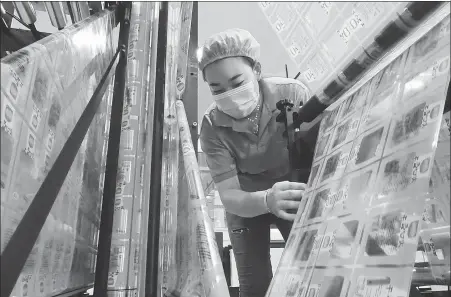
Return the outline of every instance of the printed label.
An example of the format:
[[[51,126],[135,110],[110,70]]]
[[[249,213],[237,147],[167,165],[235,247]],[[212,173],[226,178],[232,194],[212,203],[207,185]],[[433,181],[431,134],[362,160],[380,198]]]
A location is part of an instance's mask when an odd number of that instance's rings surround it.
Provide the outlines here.
[[[313,69],[308,68],[305,72],[302,73],[303,77],[307,80],[306,81],[310,83],[316,80],[316,78],[315,73],[311,70]]]
[[[34,160],[35,156],[35,152],[36,138],[30,130],[29,129],[28,134],[26,146],[24,150],[27,155],[32,159]]]
[[[360,19],[362,23],[362,27],[364,27],[371,28],[379,18],[379,17],[384,11],[384,7],[385,3],[369,2],[367,3],[361,2],[357,9],[353,11],[353,15],[354,15],[359,19]]]
[[[352,15],[350,18],[345,21],[343,25],[340,29],[336,31],[343,41],[347,44],[351,38],[359,29],[364,27],[364,24],[359,14],[354,10],[353,9]]]
[[[343,188],[338,191],[334,193],[331,193],[328,197],[325,204],[326,207],[332,207],[336,204],[343,202],[348,199],[348,185],[345,185]]]
[[[36,132],[38,127],[40,123],[42,118],[42,114],[39,108],[34,104],[33,107],[33,109],[30,121],[30,125],[35,132]]]
[[[16,100],[23,86],[23,84],[18,74],[10,67],[8,67],[9,72],[11,76],[13,79],[9,92],[13,100]],[[24,68],[23,64],[19,66],[22,68]],[[2,63],[2,67],[4,67],[7,65],[3,64]]]
[[[15,110],[12,104],[10,104],[7,100],[4,109],[3,107],[2,113],[1,126],[7,133],[9,135],[12,137],[13,130],[13,126],[15,115]]]
[[[350,156],[350,162],[351,160],[354,165],[357,159],[358,153],[360,149],[360,144],[357,144],[352,150]]]
[[[368,278],[364,276],[360,276],[357,281],[356,291],[353,297],[385,297],[390,296],[392,291],[393,291],[393,287],[390,283],[390,277],[380,278]]]
[[[55,136],[54,132],[50,129],[49,129],[46,145],[47,150],[50,152],[54,149],[53,148],[54,144]]]
[[[117,199],[116,197],[115,204],[123,204],[120,206],[115,206],[113,229],[114,233],[124,235],[122,234],[127,234],[129,225],[128,222],[129,218],[128,214],[129,210],[125,209],[123,203],[123,201],[119,202],[117,201],[123,199]]]
[[[335,240],[336,230],[332,232],[330,232],[325,234],[323,239],[320,251],[323,252],[328,252],[330,253],[333,247]]]
[[[354,133],[357,129],[359,125],[360,119],[354,119],[350,124],[349,126],[348,137]]]
[[[125,183],[130,183],[131,179],[132,162],[130,161],[123,161],[122,164],[121,173],[123,174]]]
[[[394,256],[398,254],[400,250],[406,243],[411,244],[415,244],[419,230],[421,217],[410,216],[401,211],[393,211],[388,213],[378,216],[373,219],[372,229],[369,235],[365,249],[368,256]]]
[[[320,290],[321,286],[320,284],[311,284],[309,287],[308,291],[308,295],[306,296],[311,297],[318,297],[319,295]]]
[[[293,58],[297,58],[296,57],[301,54],[301,52],[300,48],[296,42],[292,41],[291,45],[288,47],[288,51]]]
[[[342,168],[346,166],[348,162],[350,154],[348,153],[343,153],[339,155],[341,156],[340,157],[337,165],[337,168]]]
[[[126,150],[133,150],[134,142],[134,130],[126,130],[124,131],[123,131],[121,136],[123,137],[123,149]]]
[[[278,18],[276,22],[273,24],[275,25],[273,25],[277,33],[279,33],[284,30],[286,25],[285,26],[285,22],[282,19]]]
[[[423,128],[428,125],[432,123],[437,121],[440,117],[441,111],[442,111],[441,106],[441,102],[439,102],[429,105],[427,103],[423,110],[423,114],[421,126]]]
[[[322,235],[315,235],[314,237],[314,241],[312,249],[312,254],[314,254],[320,250],[321,248],[324,236]]]
[[[270,7],[273,3],[271,2],[259,2],[259,6],[262,7],[260,8],[264,10]]]
[[[434,79],[440,76],[445,75],[449,72],[450,68],[450,62],[449,64],[450,58],[450,56],[447,56],[443,58],[434,62],[432,68],[432,78]]]
[[[123,272],[125,267],[126,247],[125,245],[121,245],[115,244],[113,242],[112,246],[110,260],[110,271],[115,272],[116,277],[114,281],[115,284],[117,279],[117,275],[116,273]]]
[[[415,182],[418,178],[428,178],[429,176],[430,169],[432,168],[433,162],[433,154],[428,154],[420,156],[415,156],[413,166],[411,178],[411,183]]]
[[[334,4],[332,3],[334,2],[319,2],[320,7],[323,9],[326,15],[329,15],[332,8]]]
[[[136,101],[138,90],[137,86],[129,86],[128,90],[129,92],[130,103],[132,106],[136,105]]]

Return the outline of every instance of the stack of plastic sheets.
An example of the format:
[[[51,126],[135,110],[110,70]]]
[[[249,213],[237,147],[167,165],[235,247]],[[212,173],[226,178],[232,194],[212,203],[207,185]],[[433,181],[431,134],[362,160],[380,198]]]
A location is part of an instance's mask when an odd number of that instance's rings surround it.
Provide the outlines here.
[[[153,132],[147,130],[147,123],[149,116],[149,106],[153,106],[153,97],[147,96],[149,87],[148,76],[150,60],[150,43],[154,23],[155,3],[147,2],[133,2],[130,20],[125,88],[125,96],[123,100],[123,107],[116,187],[109,269],[107,296],[141,296],[144,292],[144,286],[141,280],[145,273],[145,253],[141,252],[147,238],[144,226],[147,226],[148,200],[145,196],[145,189],[148,184],[144,170],[146,162],[150,153],[146,151],[146,142],[152,137],[145,137]]]
[[[1,196],[1,247],[2,253],[18,225],[86,106],[113,56],[114,52],[112,33],[115,25],[114,12],[104,11],[1,59]],[[101,177],[105,161],[106,143],[108,134],[105,123],[111,92],[111,87],[105,95],[47,220],[14,288],[12,296],[52,296],[67,290],[88,286],[93,283],[102,192]]]
[[[418,244],[420,238],[428,256],[433,276],[437,283],[450,284],[449,263],[450,259],[449,166],[449,113],[442,119],[446,95],[450,77],[450,19],[449,15],[406,51],[398,53],[398,57],[360,88],[347,93],[337,102],[329,107],[321,123],[311,174],[304,197],[305,207],[300,208],[280,263],[269,290],[266,296],[319,296],[324,297],[357,296],[409,296],[410,287]]]

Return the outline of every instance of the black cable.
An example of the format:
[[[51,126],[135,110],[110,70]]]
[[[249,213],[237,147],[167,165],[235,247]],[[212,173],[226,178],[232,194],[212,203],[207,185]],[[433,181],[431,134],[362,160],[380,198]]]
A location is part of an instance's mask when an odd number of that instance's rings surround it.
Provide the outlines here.
[[[9,12],[5,10],[6,14],[7,14],[13,18],[21,24],[27,28],[31,30],[29,25],[28,25],[21,20],[20,18]]]
[[[24,47],[28,45],[28,43],[27,43],[23,40],[11,32],[10,28],[4,24],[2,21],[1,24],[0,24],[2,32],[16,42],[19,46],[20,47]],[[3,43],[2,44],[3,46]]]
[[[37,41],[41,39],[42,38],[41,34],[36,28],[34,24],[30,24],[29,27],[30,30],[32,34],[36,40]]]
[[[7,14],[13,18],[21,24],[31,31],[35,39],[38,40],[42,39],[44,37],[36,28],[34,24],[27,25],[27,24],[23,22],[20,18],[9,12],[5,10],[6,14]]]

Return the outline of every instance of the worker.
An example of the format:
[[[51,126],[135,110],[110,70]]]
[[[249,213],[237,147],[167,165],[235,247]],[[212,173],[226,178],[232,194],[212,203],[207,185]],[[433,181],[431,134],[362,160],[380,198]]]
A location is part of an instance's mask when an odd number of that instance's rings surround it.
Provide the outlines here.
[[[279,112],[275,104],[282,99],[288,99],[297,106],[309,99],[309,92],[306,86],[297,80],[279,77],[263,77],[259,61],[260,45],[250,33],[241,29],[231,29],[211,36],[199,50],[199,67],[204,80],[210,88],[213,104],[207,109],[202,121],[200,136],[201,147],[206,156],[206,161],[225,208],[228,228],[238,271],[241,297],[264,297],[272,278],[272,269],[270,259],[270,225],[276,225],[286,242],[305,189],[305,184],[288,181],[290,166],[286,139],[283,135],[285,128],[284,124],[275,121]]]

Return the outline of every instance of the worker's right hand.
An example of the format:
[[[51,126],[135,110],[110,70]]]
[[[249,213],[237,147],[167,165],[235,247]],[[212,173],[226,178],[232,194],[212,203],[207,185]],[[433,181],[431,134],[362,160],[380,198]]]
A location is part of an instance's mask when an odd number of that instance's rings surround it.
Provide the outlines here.
[[[267,204],[270,212],[280,218],[291,221],[295,219],[296,214],[289,213],[288,210],[295,210],[297,211],[301,203],[301,200],[305,190],[306,186],[304,183],[300,183],[284,181],[274,184],[272,188],[268,191],[267,195]]]

